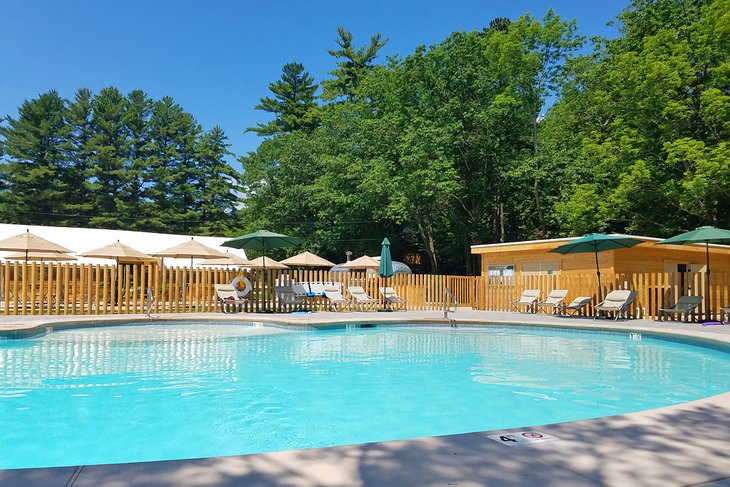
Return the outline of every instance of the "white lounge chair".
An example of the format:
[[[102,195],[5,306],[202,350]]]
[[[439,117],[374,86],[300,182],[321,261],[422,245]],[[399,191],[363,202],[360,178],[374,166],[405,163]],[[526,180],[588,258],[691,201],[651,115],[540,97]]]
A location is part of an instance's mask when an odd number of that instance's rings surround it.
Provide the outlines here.
[[[583,296],[575,298],[572,302],[566,305],[561,305],[557,307],[560,313],[564,314],[569,311],[571,315],[577,314],[579,312],[592,301],[592,297]]]
[[[378,304],[378,300],[371,297],[362,287],[358,286],[349,286],[348,291],[354,303],[354,305],[364,311],[365,310],[371,309]]]
[[[350,300],[342,294],[340,286],[328,284],[323,287],[323,292],[325,296],[328,300],[330,311],[334,308],[340,310],[340,311],[346,308],[350,304]]]
[[[223,313],[228,313],[236,311],[242,311],[242,306],[247,300],[247,298],[241,298],[240,299],[235,287],[231,284],[215,284],[214,288]]]
[[[512,307],[517,311],[522,313],[526,313],[530,311],[534,312],[541,292],[540,290],[528,290],[523,291],[520,297],[516,300],[512,302]],[[520,306],[524,306],[526,310],[522,311],[520,308]]]
[[[597,318],[600,313],[612,312],[615,313],[615,321],[620,317],[626,318],[627,311],[635,299],[637,295],[636,291],[622,290],[615,290],[608,293],[604,301],[595,306],[596,314],[593,319]]]
[[[674,306],[666,308],[660,308],[660,318],[664,318],[668,315],[680,314],[684,315],[683,321],[687,322],[689,315],[702,303],[702,296],[681,296],[674,305]]]
[[[405,309],[407,302],[405,298],[400,297],[397,293],[394,288],[390,287],[380,287],[379,290],[380,293],[383,297],[385,305],[390,307],[391,309],[396,310]]]
[[[561,304],[569,292],[566,290],[552,290],[546,298],[546,299],[542,301],[537,303],[538,309],[540,309],[547,313],[547,309],[549,309],[552,315],[559,311]]]

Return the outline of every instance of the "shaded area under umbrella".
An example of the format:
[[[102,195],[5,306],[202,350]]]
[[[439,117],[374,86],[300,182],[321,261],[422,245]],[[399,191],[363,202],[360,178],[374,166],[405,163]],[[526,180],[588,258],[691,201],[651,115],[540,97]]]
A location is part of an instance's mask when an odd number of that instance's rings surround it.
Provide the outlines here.
[[[706,288],[709,293],[710,286],[710,262],[709,243],[723,243],[730,242],[730,230],[722,229],[710,226],[703,226],[694,230],[680,234],[656,243],[659,244],[674,244],[678,245],[699,244],[704,243],[706,248]],[[707,316],[709,316],[711,311],[711,304],[709,299],[705,299]]]
[[[48,252],[62,254],[72,253],[72,251],[62,246],[31,233],[28,229],[25,233],[4,239],[0,241],[0,251],[23,252],[27,262],[30,252]]]
[[[593,252],[595,256],[596,271],[598,282],[598,302],[602,301],[600,270],[598,259],[598,252],[625,249],[643,243],[643,241],[630,237],[622,235],[593,233],[556,247],[556,248],[549,251],[554,253],[567,254]]]

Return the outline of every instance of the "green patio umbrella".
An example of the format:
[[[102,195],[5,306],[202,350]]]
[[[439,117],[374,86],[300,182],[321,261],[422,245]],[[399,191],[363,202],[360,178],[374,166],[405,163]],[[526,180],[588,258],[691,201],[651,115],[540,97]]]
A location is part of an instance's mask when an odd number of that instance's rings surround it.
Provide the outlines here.
[[[722,229],[710,226],[703,226],[694,230],[680,234],[670,238],[657,242],[657,244],[675,244],[679,245],[692,244],[698,244],[705,243],[706,249],[706,276],[707,288],[709,291],[710,281],[710,266],[709,243],[717,243],[730,242],[730,230]],[[706,305],[709,313],[710,302],[708,298]]]
[[[258,231],[235,238],[224,242],[221,246],[233,248],[260,250],[264,259],[262,268],[265,276],[266,269],[265,264],[266,251],[270,249],[300,245],[303,241],[298,238],[271,232],[264,230],[258,230]],[[263,312],[269,312],[264,307]]]
[[[595,256],[596,271],[598,280],[598,302],[602,299],[601,292],[600,271],[597,253],[603,251],[616,250],[633,247],[644,241],[622,235],[593,233],[554,248],[550,252],[565,254],[593,252]]]
[[[378,275],[382,278],[389,279],[393,274],[393,268],[391,255],[390,250],[390,243],[386,236],[382,242],[380,261],[378,271]],[[378,311],[392,311],[392,308],[384,308]]]

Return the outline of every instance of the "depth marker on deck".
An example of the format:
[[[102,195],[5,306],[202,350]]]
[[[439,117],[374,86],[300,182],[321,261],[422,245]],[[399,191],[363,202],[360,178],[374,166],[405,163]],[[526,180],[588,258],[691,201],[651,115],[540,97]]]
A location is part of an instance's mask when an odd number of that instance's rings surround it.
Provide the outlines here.
[[[559,438],[543,433],[531,430],[529,431],[521,431],[496,435],[483,435],[488,438],[499,443],[509,446],[518,446],[551,440],[556,440]]]

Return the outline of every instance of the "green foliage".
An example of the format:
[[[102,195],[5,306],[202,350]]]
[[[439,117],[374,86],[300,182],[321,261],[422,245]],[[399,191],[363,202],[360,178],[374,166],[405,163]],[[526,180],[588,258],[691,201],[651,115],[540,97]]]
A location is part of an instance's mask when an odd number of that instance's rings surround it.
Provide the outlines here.
[[[600,43],[594,55],[573,63],[573,80],[566,85],[566,92],[547,120],[545,131],[562,138],[562,152],[555,152],[555,158],[570,152],[572,159],[572,173],[580,176],[582,190],[567,189],[560,192],[561,203],[555,206],[555,217],[566,234],[580,231],[587,226],[578,218],[588,193],[602,202],[594,214],[595,226],[606,230],[664,236],[705,224],[725,226],[729,224],[727,197],[730,186],[726,144],[730,137],[730,90],[728,62],[730,31],[728,25],[730,4],[727,0],[707,1],[637,1],[618,17],[623,21],[623,37]]]
[[[336,41],[340,49],[334,50],[329,50],[329,54],[338,59],[337,64],[338,68],[330,72],[335,79],[323,81],[323,100],[333,100],[343,96],[352,102],[355,98],[357,89],[362,81],[371,70],[378,52],[389,40],[383,39],[380,33],[371,36],[369,45],[358,48],[354,47],[352,34],[343,27],[338,27],[337,31],[338,37]]]
[[[266,124],[260,124],[256,127],[247,129],[261,136],[266,136],[291,132],[299,130],[310,132],[318,126],[319,108],[315,100],[315,96],[318,86],[313,79],[300,63],[288,63],[283,67],[281,79],[273,83],[269,84],[269,88],[274,95],[274,98],[264,97],[256,109],[267,111],[276,115],[275,119]]]
[[[94,95],[87,89],[78,90],[72,102],[66,102],[54,90],[22,104],[17,118],[7,117],[6,123],[0,126],[0,152],[3,156],[0,168],[0,214],[6,222],[34,224],[65,225],[188,233],[219,234],[230,231],[238,198],[236,192],[237,174],[223,159],[229,155],[225,134],[217,127],[204,134],[194,118],[168,97],[155,102],[138,89],[125,96],[115,88],[109,87]]]

